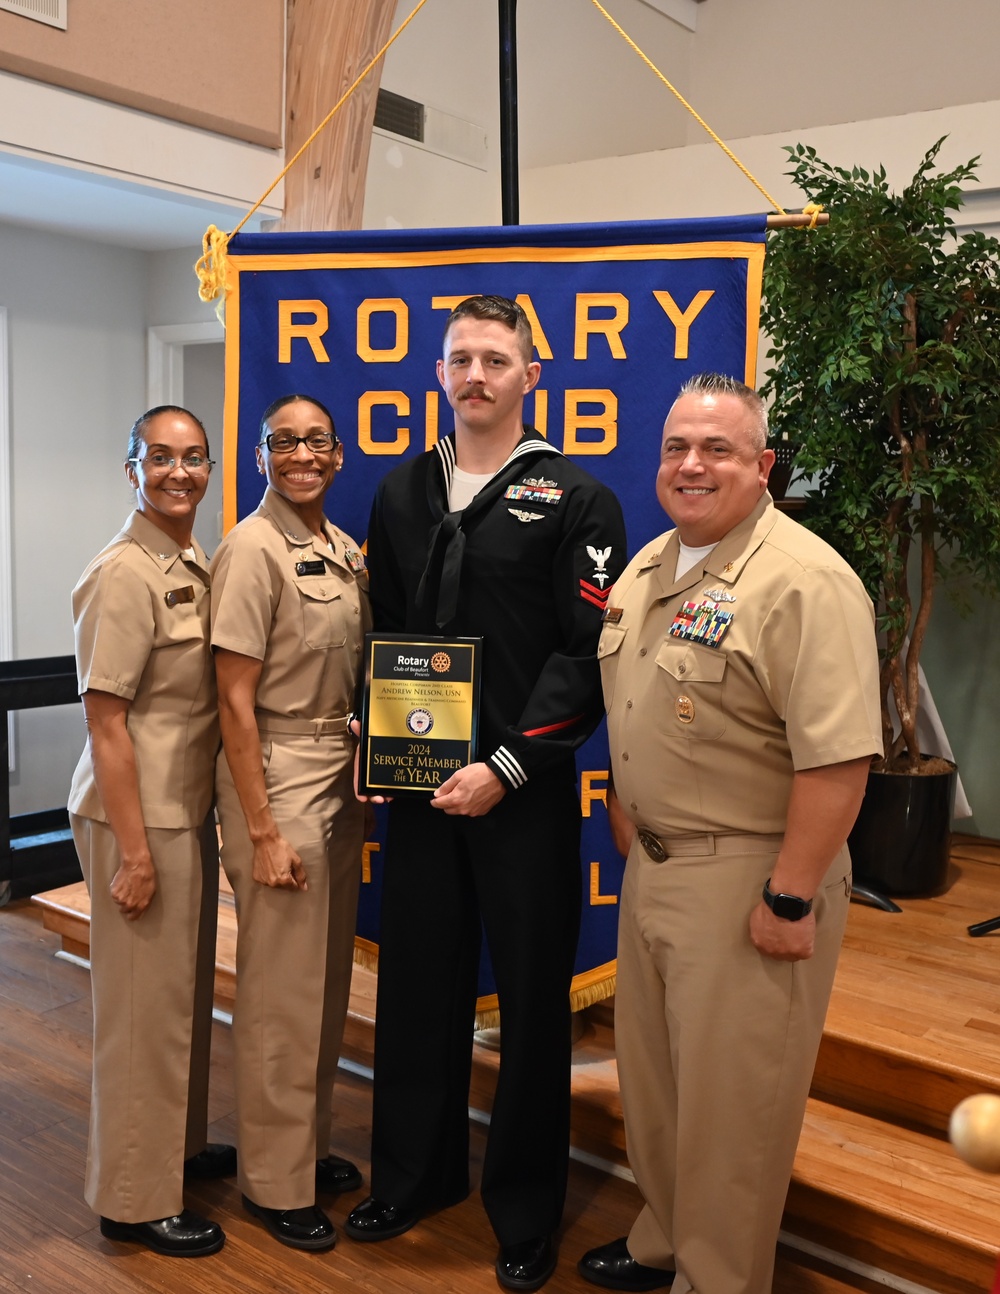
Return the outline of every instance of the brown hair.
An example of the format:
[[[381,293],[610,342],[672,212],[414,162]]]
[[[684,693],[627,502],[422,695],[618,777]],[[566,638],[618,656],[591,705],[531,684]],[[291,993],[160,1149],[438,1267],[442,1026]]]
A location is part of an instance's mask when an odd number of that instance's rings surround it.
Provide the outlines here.
[[[461,318],[473,318],[486,321],[498,321],[515,332],[526,364],[532,362],[533,338],[530,323],[523,309],[516,301],[497,295],[475,295],[466,298],[453,309],[448,318],[444,332],[445,342],[452,326]]]

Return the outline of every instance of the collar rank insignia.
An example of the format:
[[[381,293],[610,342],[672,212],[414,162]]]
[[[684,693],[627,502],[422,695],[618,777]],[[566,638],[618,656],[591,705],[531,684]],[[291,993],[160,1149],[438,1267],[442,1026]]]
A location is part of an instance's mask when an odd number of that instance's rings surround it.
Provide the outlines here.
[[[734,617],[734,611],[721,609],[716,602],[706,598],[699,603],[688,601],[683,604],[677,613],[669,629],[670,636],[714,648],[719,646]]]
[[[537,520],[544,519],[545,514],[538,513],[515,508],[508,508],[508,512],[518,520],[524,523],[528,523]]]
[[[363,556],[359,551],[352,549],[345,549],[344,557],[351,571],[356,575],[361,574],[365,569],[365,561]]]
[[[507,488],[504,494],[504,499],[513,501],[536,504],[548,504],[554,506],[560,502],[564,490],[556,487],[555,481],[548,481],[543,478],[529,478],[520,483]]]
[[[730,603],[736,601],[736,597],[725,589],[718,590],[710,589],[703,591],[703,597],[713,600],[718,603]]]

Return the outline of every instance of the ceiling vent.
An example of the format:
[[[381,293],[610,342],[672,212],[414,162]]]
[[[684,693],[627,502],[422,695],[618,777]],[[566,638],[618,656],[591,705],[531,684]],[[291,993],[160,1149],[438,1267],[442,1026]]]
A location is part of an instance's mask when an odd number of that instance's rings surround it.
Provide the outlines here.
[[[375,127],[414,141],[423,142],[425,125],[425,109],[423,104],[408,98],[383,89],[378,90],[374,123]]]
[[[68,0],[0,0],[0,9],[65,30],[68,24],[67,15]]]
[[[374,126],[377,131],[407,140],[425,150],[484,170],[488,168],[486,130],[482,127],[441,110],[380,88],[377,98]]]

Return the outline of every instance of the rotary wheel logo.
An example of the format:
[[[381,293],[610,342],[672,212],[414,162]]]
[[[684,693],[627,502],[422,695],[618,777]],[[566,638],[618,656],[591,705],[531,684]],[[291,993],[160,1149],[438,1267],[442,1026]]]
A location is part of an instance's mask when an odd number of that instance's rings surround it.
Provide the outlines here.
[[[442,651],[432,655],[430,663],[433,670],[439,673],[445,673],[451,668],[451,658],[446,652]]]
[[[408,713],[406,720],[406,725],[409,731],[415,735],[422,736],[429,732],[433,726],[434,722],[432,714],[424,708],[416,708]]]

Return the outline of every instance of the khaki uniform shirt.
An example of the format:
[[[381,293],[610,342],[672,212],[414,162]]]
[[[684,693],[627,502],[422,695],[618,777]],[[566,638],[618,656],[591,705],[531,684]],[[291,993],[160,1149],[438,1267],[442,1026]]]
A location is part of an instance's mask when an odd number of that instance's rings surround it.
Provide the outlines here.
[[[352,710],[366,632],[371,629],[366,572],[360,551],[350,537],[325,520],[326,541],[312,534],[294,508],[269,486],[260,505],[225,537],[212,562],[212,645],[248,656],[264,663],[255,698],[259,710],[302,720],[340,717]]]
[[[658,538],[635,557],[613,589],[599,647],[616,792],[628,816],[659,835],[699,832],[782,833],[794,772],[882,752],[877,657],[872,604],[855,572],[823,541],[776,510],[766,493],[751,514],[721,540],[707,559],[674,581],[679,542],[676,530]]]
[[[201,826],[213,799],[214,764],[219,744],[215,679],[209,646],[209,581],[207,557],[195,541],[195,561],[184,556],[176,542],[139,512],[132,513],[122,531],[88,566],[72,595],[79,691],[103,691],[130,701],[126,724],[135,752],[143,819],[147,828],[188,828]],[[103,822],[107,821],[94,779],[89,741],[74,774],[68,805],[72,814]]]

